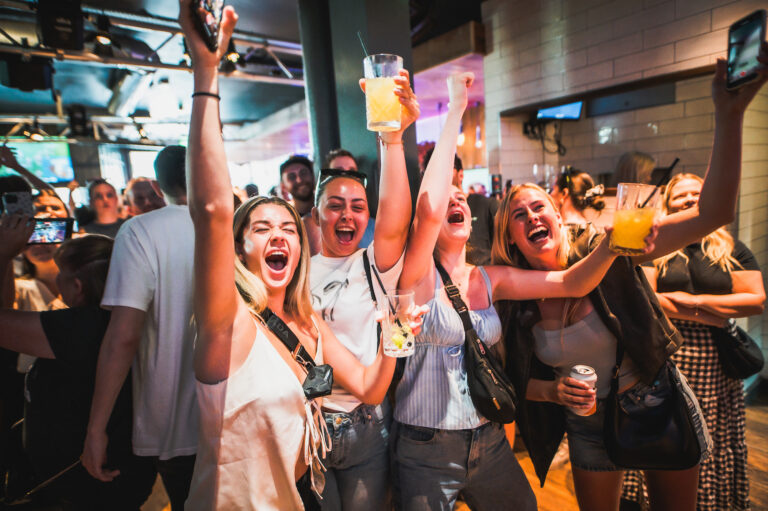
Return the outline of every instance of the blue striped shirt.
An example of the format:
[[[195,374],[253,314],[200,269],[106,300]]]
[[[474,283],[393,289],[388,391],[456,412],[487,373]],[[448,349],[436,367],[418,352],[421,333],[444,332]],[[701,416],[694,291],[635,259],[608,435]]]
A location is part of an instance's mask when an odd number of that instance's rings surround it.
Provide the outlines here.
[[[488,421],[476,411],[469,394],[464,359],[464,346],[465,334],[460,317],[453,307],[441,298],[443,286],[439,275],[435,269],[435,294],[428,303],[430,310],[425,316],[420,334],[415,339],[415,351],[407,360],[403,377],[397,389],[394,417],[398,422],[417,426],[452,430],[476,428]],[[470,311],[470,318],[477,333],[487,346],[495,344],[501,337],[501,322],[492,304],[491,285],[485,270],[479,267],[487,289],[490,306],[486,309]]]

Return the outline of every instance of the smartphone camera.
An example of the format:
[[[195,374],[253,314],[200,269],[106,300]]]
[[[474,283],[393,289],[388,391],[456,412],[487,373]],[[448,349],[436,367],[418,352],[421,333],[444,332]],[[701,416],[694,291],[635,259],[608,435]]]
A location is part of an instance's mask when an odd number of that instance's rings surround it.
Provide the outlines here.
[[[758,78],[757,71],[761,65],[757,59],[761,44],[765,40],[766,26],[766,11],[761,9],[737,21],[731,25],[728,34],[728,57],[727,88],[733,90]]]

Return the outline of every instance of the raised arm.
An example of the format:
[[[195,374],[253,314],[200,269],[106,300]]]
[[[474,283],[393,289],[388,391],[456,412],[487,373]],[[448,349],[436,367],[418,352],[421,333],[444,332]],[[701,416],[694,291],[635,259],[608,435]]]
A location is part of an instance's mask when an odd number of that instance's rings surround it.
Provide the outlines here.
[[[586,295],[598,285],[613,262],[616,256],[608,248],[608,236],[606,235],[595,249],[587,256],[566,270],[552,271],[526,270],[509,266],[498,265],[485,267],[493,287],[493,300],[524,300],[563,297],[580,297]]]
[[[666,216],[660,222],[656,248],[652,253],[634,258],[637,263],[653,260],[698,240],[721,226],[732,222],[735,216],[741,173],[742,132],[744,112],[751,101],[768,79],[768,45],[763,41],[758,59],[763,65],[759,80],[733,91],[726,90],[726,77],[727,63],[721,59],[717,61],[715,74],[712,84],[712,94],[715,107],[715,130],[713,150],[701,193],[698,206]]]
[[[13,308],[16,297],[15,292],[15,283],[12,260],[25,249],[34,229],[34,222],[32,217],[20,215],[11,215],[3,214],[0,218],[0,255],[0,309],[8,309]]]
[[[396,87],[395,92],[401,102],[401,129],[397,131],[380,133],[381,174],[379,186],[379,208],[374,233],[375,263],[379,272],[385,272],[394,266],[401,256],[405,247],[412,210],[410,189],[406,167],[402,137],[405,130],[418,119],[420,112],[419,104],[411,88],[408,70],[401,70],[399,77],[395,78]],[[364,79],[360,84],[364,89]]]
[[[195,267],[194,312],[197,324],[198,336],[195,352],[195,372],[198,379],[210,383],[225,379],[229,372],[231,342],[234,320],[241,302],[234,284],[234,242],[232,222],[234,212],[232,191],[221,132],[218,95],[218,67],[238,17],[229,5],[223,12],[217,53],[210,52],[194,27],[189,0],[181,0],[179,20],[192,57],[194,91],[187,152],[187,180],[188,202],[195,230],[194,263]]]
[[[441,226],[447,211],[451,187],[453,163],[461,120],[468,101],[468,90],[474,79],[473,73],[452,74],[448,79],[449,108],[441,134],[423,176],[416,203],[416,211],[407,246],[404,264],[398,287],[405,289],[412,289],[431,271],[433,252]]]
[[[21,165],[17,160],[11,148],[6,145],[0,146],[0,165],[3,165],[17,172],[30,182],[35,189],[40,190],[48,190],[55,193],[55,189],[48,183],[44,181]]]
[[[316,320],[322,336],[324,361],[332,366],[334,370],[334,379],[358,399],[367,404],[380,404],[385,397],[391,381],[396,363],[396,359],[383,355],[381,347],[375,360],[370,366],[363,366],[352,353],[339,342],[331,330],[323,320],[316,315]]]

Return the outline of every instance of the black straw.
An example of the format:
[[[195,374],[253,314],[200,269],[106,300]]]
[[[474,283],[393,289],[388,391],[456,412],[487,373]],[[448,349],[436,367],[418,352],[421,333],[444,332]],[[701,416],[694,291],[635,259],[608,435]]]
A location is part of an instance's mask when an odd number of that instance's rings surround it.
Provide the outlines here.
[[[673,170],[679,161],[679,158],[675,158],[673,162],[666,170],[662,176],[656,184],[654,189],[652,192],[640,207],[640,209],[644,208],[651,199],[661,187],[666,184],[670,180],[671,174]]]

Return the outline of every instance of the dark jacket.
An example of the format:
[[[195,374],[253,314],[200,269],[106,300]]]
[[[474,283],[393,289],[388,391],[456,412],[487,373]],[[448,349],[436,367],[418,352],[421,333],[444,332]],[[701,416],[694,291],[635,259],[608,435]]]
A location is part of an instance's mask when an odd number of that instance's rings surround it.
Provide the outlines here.
[[[588,296],[600,317],[634,363],[639,377],[645,383],[651,383],[667,358],[682,345],[682,337],[663,312],[641,268],[635,265],[630,257],[621,256],[617,258],[601,282]],[[553,403],[524,400],[529,378],[554,380],[553,368],[544,365],[534,355],[534,339],[531,327],[541,320],[535,301],[501,301],[496,304],[502,323],[506,353],[506,370],[514,385],[520,400],[517,415],[517,423],[542,486],[552,460],[562,439],[565,429],[565,416],[563,407]],[[602,235],[590,225],[576,232],[569,259],[572,264],[585,256],[598,245]]]

